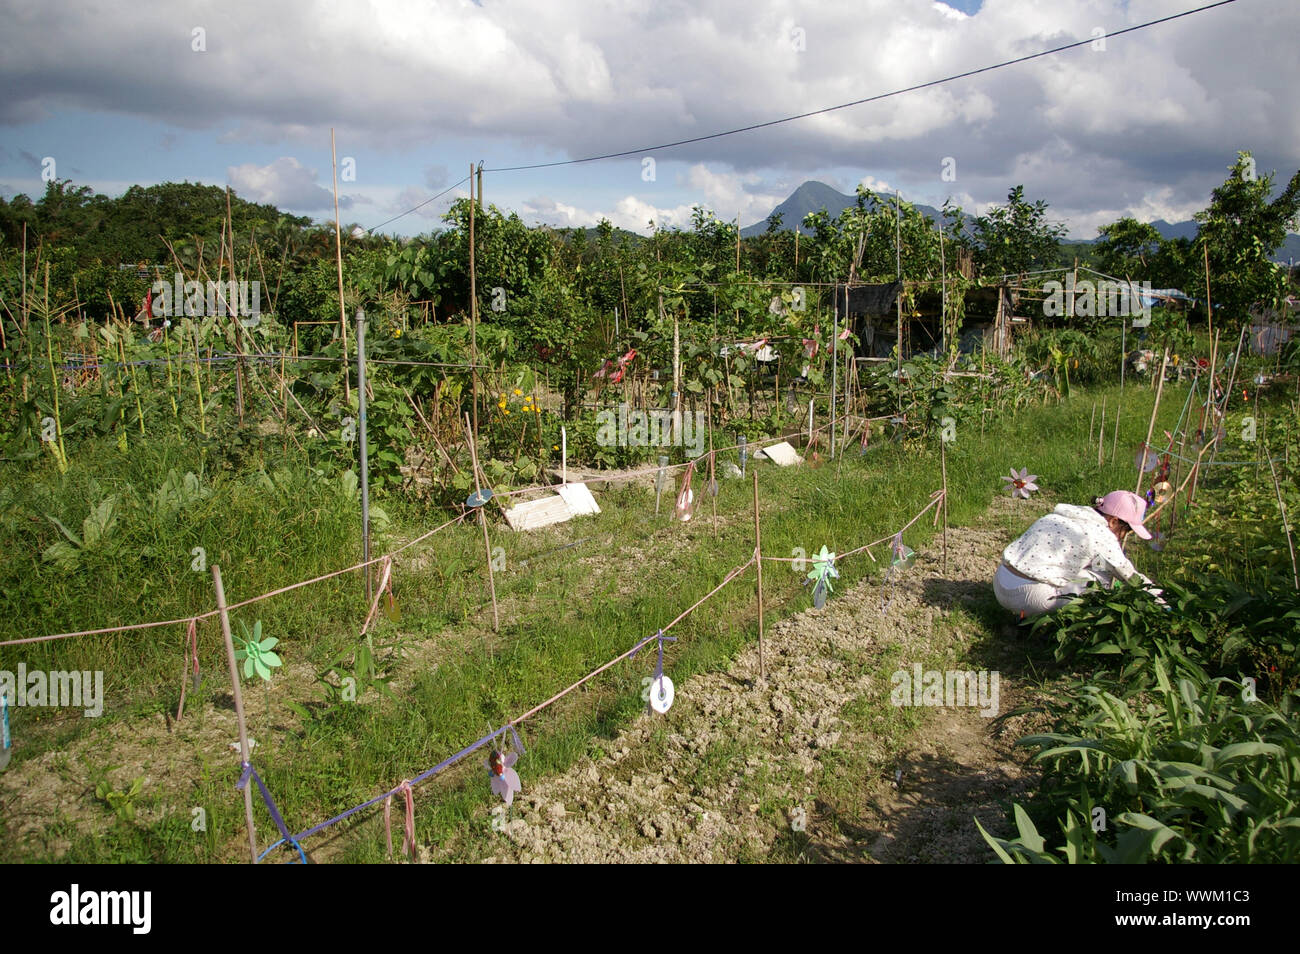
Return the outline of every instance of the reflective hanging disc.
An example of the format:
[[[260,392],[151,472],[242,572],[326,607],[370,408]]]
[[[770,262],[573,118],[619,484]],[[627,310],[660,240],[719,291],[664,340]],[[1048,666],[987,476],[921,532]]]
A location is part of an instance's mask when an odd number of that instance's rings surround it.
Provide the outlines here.
[[[653,680],[649,688],[649,702],[652,709],[657,713],[664,714],[671,708],[674,700],[674,686],[672,680],[665,674]]]

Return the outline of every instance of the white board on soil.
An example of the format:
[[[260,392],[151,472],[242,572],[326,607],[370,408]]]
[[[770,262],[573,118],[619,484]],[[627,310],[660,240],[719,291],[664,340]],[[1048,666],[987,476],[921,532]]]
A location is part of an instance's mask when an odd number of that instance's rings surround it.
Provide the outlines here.
[[[558,492],[565,502],[574,516],[599,514],[601,512],[599,507],[590,491],[584,483],[579,482],[565,485],[558,488]]]
[[[800,463],[804,460],[788,442],[782,441],[764,448],[754,456],[763,456],[781,466],[789,466]]]
[[[505,512],[507,523],[516,531],[530,530],[569,520],[574,515],[564,498],[557,494],[539,499],[519,504]]]

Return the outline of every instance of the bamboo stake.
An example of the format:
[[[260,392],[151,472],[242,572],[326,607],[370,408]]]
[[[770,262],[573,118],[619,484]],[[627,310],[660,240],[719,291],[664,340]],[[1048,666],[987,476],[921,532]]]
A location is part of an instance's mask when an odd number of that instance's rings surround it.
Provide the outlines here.
[[[718,532],[716,498],[716,474],[712,420],[712,409],[714,388],[710,388],[709,395],[708,419],[709,439],[709,494],[711,502],[713,528],[716,536]]]
[[[476,281],[475,234],[475,210],[477,203],[475,192],[474,165],[470,163],[470,184],[468,256],[471,299],[470,304],[472,410],[473,419],[472,430],[473,441],[477,441],[478,431],[478,366],[476,340],[476,332],[478,312]]]
[[[1101,413],[1101,418],[1103,423],[1101,429],[1104,433],[1104,423],[1106,420],[1106,399],[1104,396],[1103,399]],[[1101,464],[1101,453],[1099,449],[1099,467]],[[1100,443],[1101,437],[1099,436],[1098,440]],[[1090,438],[1090,447],[1091,445],[1091,436]]]
[[[1264,452],[1270,465],[1270,470],[1278,501],[1282,525],[1287,539],[1290,556],[1293,567],[1293,577],[1296,590],[1300,593],[1300,572],[1297,568],[1297,560],[1284,502],[1280,490],[1280,485],[1270,450],[1265,443]]]
[[[239,675],[221,573],[219,566],[214,563],[211,568],[229,669],[232,682],[233,701],[237,718],[241,760],[241,770],[250,763],[250,755]],[[255,825],[253,817],[251,785],[245,785],[243,790],[246,820],[252,863],[256,864],[258,856]]]
[[[479,505],[478,510],[484,539],[490,590],[493,612],[493,632],[499,632],[499,616],[495,590],[494,573],[489,535],[486,523],[485,505]],[[476,449],[473,437],[469,415],[465,414],[466,435],[470,448],[476,492],[481,492],[482,488],[480,480]]]
[[[943,537],[942,549],[943,557],[942,571],[946,576],[947,566],[948,544],[947,540],[948,532],[948,488],[946,474],[946,444],[941,440],[940,446],[941,468],[943,495],[942,503]]]
[[[48,299],[49,264],[46,268],[45,290],[45,299],[43,311],[43,316],[46,340],[48,365],[50,373],[52,402],[56,430],[57,446],[56,462],[60,473],[65,473],[67,469],[67,460],[63,437],[59,399],[59,388],[56,376],[52,349]]]
[[[206,436],[205,416],[199,352],[200,345],[198,340],[197,329],[192,323],[191,328],[194,339],[195,347],[194,371],[196,391],[200,417],[200,433]]]
[[[344,286],[341,250],[341,227],[339,217],[337,174],[337,165],[334,128],[331,128],[331,149],[336,240],[336,255],[340,316],[340,327],[342,338],[345,393],[345,399],[350,401],[350,387],[348,370],[348,349],[346,308],[344,298]]]
[[[1112,463],[1116,460],[1117,449],[1118,433],[1120,422],[1122,403],[1122,392],[1120,397],[1117,401],[1116,417],[1113,432],[1111,461]]]
[[[1103,467],[1105,462],[1104,447],[1105,440],[1104,425],[1098,432],[1098,466],[1100,470]]]
[[[758,475],[756,470],[752,473],[756,548],[755,549],[755,562],[757,574],[758,628],[758,648],[760,668],[760,679],[766,683],[766,676],[763,641],[764,623],[764,609],[762,575],[762,563],[761,536],[758,485]]]
[[[1222,413],[1225,432],[1227,424],[1227,408],[1235,387],[1237,371],[1239,366],[1241,349],[1243,345],[1247,328],[1244,324],[1239,337],[1239,341],[1234,356],[1233,365],[1229,376],[1228,383],[1224,396]],[[1216,441],[1216,447],[1210,458],[1210,464],[1212,465],[1217,456],[1219,448]]]
[[[1207,307],[1207,332],[1213,341],[1213,330],[1212,303],[1210,289],[1210,275],[1208,259],[1208,239],[1203,246]]]
[[[1140,495],[1144,471],[1142,464],[1145,464],[1145,455],[1149,450],[1162,393],[1165,373],[1169,354],[1167,346],[1163,354],[1155,400],[1149,423],[1147,435],[1143,447],[1143,457],[1142,462],[1138,467],[1138,472],[1135,493]]]

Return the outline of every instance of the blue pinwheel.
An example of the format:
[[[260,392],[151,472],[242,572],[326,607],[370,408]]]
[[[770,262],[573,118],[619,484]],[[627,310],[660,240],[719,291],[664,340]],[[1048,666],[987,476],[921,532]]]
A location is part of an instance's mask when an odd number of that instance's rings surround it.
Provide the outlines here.
[[[813,603],[816,608],[824,607],[827,596],[833,591],[831,579],[840,577],[839,571],[834,566],[836,554],[830,551],[823,545],[819,553],[814,556],[814,565],[812,570],[808,573],[806,581],[813,583]]]

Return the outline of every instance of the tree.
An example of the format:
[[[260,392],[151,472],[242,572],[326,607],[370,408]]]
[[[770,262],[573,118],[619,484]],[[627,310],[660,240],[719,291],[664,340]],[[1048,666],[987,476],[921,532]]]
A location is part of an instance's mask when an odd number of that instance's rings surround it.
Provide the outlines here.
[[[1258,175],[1250,152],[1240,151],[1226,181],[1213,191],[1210,206],[1194,217],[1200,226],[1195,245],[1202,256],[1193,256],[1188,275],[1188,286],[1204,285],[1204,255],[1208,249],[1211,300],[1223,309],[1230,327],[1245,321],[1252,306],[1259,304],[1275,308],[1281,306],[1286,293],[1286,269],[1270,260],[1272,254],[1283,242],[1300,209],[1300,170],[1293,175],[1285,189],[1273,200],[1269,201],[1275,174]]]
[[[1100,270],[1117,278],[1131,278],[1136,280],[1148,277],[1155,258],[1160,249],[1162,238],[1154,226],[1129,217],[1124,217],[1113,223],[1099,228],[1100,236],[1095,248]]]
[[[983,276],[993,278],[1007,274],[1019,274],[1056,264],[1060,240],[1067,230],[1064,224],[1048,221],[1046,200],[1025,201],[1023,185],[1017,185],[1009,192],[1006,206],[993,206],[987,214],[976,218],[972,231],[976,262]]]

